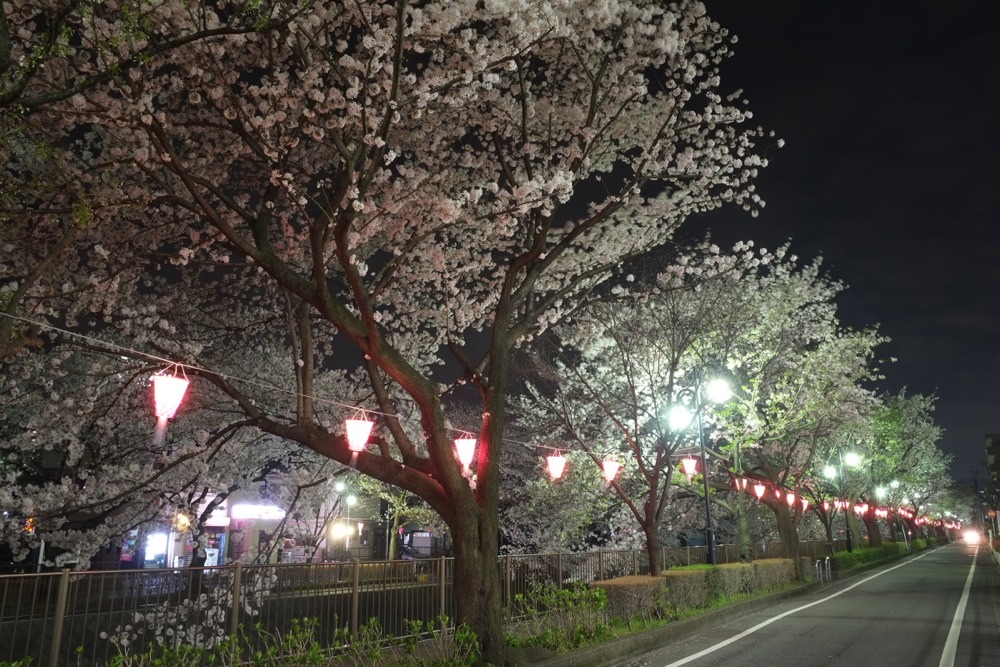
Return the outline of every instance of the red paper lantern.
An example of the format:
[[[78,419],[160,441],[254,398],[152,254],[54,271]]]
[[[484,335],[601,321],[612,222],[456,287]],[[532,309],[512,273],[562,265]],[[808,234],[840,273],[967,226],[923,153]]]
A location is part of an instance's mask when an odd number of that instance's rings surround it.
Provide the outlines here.
[[[169,419],[174,417],[185,395],[189,382],[186,378],[168,375],[154,375],[152,379],[154,392],[154,407],[156,416],[161,419]]]
[[[566,463],[566,457],[557,454],[553,455],[547,456],[547,464],[549,473],[552,479],[559,479],[562,475],[564,471]]]
[[[474,457],[477,443],[477,439],[470,437],[462,437],[455,440],[456,449],[459,460],[465,470],[468,470]]]
[[[808,499],[803,497],[800,500],[802,507],[803,512],[807,511],[809,506],[810,502]]]
[[[681,460],[681,466],[683,471],[689,479],[696,473],[697,467],[697,460],[693,458],[688,457]]]
[[[618,461],[610,459],[604,459],[602,462],[602,469],[605,480],[609,483],[613,481],[617,474],[621,466],[621,465]]]
[[[796,501],[796,496],[794,492],[788,492],[786,496],[786,500],[789,507],[793,507]]]
[[[766,486],[760,483],[754,484],[754,492],[759,501],[762,499],[766,491]]]
[[[345,419],[346,434],[350,451],[359,452],[364,450],[367,445],[370,434],[375,423],[365,419]]]

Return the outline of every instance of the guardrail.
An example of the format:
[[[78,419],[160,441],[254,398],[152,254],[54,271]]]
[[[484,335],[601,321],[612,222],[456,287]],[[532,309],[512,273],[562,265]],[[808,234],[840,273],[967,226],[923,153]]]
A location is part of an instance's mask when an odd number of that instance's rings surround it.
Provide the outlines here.
[[[160,641],[212,646],[243,629],[257,626],[271,637],[289,630],[293,619],[316,618],[318,640],[330,647],[337,632],[346,628],[353,637],[368,619],[375,618],[384,632],[398,638],[409,632],[404,620],[432,622],[442,614],[454,619],[454,562],[452,558],[392,561],[356,561],[333,563],[245,565],[175,569],[26,573],[0,576],[0,662],[30,657],[35,666],[104,665],[125,645],[138,652]],[[515,597],[541,585],[563,586],[650,572],[646,550],[499,556],[503,604],[511,611]],[[662,561],[665,567],[708,562],[706,547],[663,548]],[[802,555],[817,557],[828,550],[827,542],[804,542],[799,544]],[[736,545],[718,545],[719,563],[738,562]],[[779,557],[780,543],[757,549],[756,558]],[[261,632],[245,633],[250,649],[258,648]]]
[[[815,561],[815,578],[821,583],[828,583],[832,581],[832,564],[831,559],[829,556]]]

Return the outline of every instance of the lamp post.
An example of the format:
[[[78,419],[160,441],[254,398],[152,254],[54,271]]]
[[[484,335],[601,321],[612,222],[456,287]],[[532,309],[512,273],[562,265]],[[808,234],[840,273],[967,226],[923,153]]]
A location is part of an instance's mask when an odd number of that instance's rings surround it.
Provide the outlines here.
[[[849,513],[849,501],[846,480],[846,473],[847,467],[856,467],[860,462],[860,456],[854,452],[840,453],[841,464],[839,469],[829,466],[825,467],[823,473],[826,478],[832,480],[839,477],[839,487],[844,497],[843,509],[845,516],[845,527],[846,547],[848,552],[853,552],[853,541]]]
[[[706,520],[705,537],[709,564],[717,565],[717,559],[714,529],[712,519],[710,492],[708,478],[705,437],[703,425],[702,405],[699,387],[685,388],[679,391],[677,395],[678,399],[691,401],[697,428],[702,469],[704,497]],[[708,398],[714,403],[722,403],[730,399],[733,392],[725,380],[718,379],[710,381],[706,387]],[[692,416],[690,411],[680,402],[672,407],[670,417],[671,427],[680,431],[690,425]]]
[[[346,518],[345,545],[345,551],[350,552],[350,541],[353,530],[350,514],[351,510],[351,506],[357,502],[356,496],[352,494],[345,496],[342,495],[346,488],[344,482],[338,482],[335,486],[335,490],[340,494],[344,502],[346,509]]]

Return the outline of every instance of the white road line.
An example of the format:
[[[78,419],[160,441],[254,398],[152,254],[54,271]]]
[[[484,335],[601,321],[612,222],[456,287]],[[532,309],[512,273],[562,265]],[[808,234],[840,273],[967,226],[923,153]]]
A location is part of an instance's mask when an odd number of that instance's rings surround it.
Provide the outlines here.
[[[973,554],[972,564],[965,583],[964,589],[956,610],[938,667],[954,667],[958,643],[973,579],[978,549],[978,544]]]
[[[746,637],[775,622],[798,612],[831,600],[882,575],[909,564],[933,552],[929,551],[910,559],[898,565],[886,569],[864,579],[838,592],[821,599],[785,612],[760,623],[730,638],[689,656],[668,664],[664,667],[679,667],[712,653]]]

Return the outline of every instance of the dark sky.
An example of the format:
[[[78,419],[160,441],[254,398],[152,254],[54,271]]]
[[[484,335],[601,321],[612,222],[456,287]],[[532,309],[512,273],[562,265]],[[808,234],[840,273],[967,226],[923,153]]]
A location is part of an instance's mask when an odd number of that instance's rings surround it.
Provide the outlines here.
[[[899,359],[885,368],[885,389],[938,395],[937,420],[945,432],[940,446],[955,455],[954,478],[968,478],[984,458],[984,434],[1000,431],[1000,354],[995,341],[1000,333],[1000,229],[996,223],[1000,148],[1000,4],[989,0],[941,2],[818,2],[814,0],[707,0],[710,15],[740,38],[723,72],[725,86],[744,88],[757,122],[787,141],[784,148],[774,153],[757,187],[768,204],[756,220],[731,210],[711,219],[718,240],[753,239],[770,248],[790,238],[793,252],[806,259],[822,254],[827,271],[850,286],[841,300],[843,322],[855,327],[877,324],[893,341],[879,352]]]

